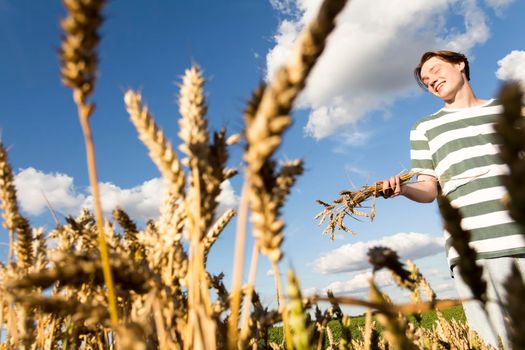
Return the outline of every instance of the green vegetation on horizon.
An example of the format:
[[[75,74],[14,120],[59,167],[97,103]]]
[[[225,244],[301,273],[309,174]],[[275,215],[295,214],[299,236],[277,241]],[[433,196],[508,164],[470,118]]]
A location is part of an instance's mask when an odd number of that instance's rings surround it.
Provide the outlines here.
[[[424,328],[430,329],[436,324],[437,318],[436,312],[433,309],[432,311],[426,312],[421,315],[421,320],[419,322],[412,316],[407,317],[411,323],[415,323]],[[462,305],[458,305],[441,311],[447,321],[454,319],[461,323],[465,323],[466,319]],[[351,329],[352,339],[362,339],[362,329],[364,329],[365,323],[365,316],[363,315],[351,317]],[[283,332],[282,327],[274,327],[269,330],[269,341],[281,345]],[[340,339],[342,328],[340,320],[334,320],[329,322],[328,326],[330,327],[334,338],[334,342],[337,343]],[[377,331],[381,332],[381,325],[376,324]],[[328,347],[328,341],[325,335],[325,347]]]

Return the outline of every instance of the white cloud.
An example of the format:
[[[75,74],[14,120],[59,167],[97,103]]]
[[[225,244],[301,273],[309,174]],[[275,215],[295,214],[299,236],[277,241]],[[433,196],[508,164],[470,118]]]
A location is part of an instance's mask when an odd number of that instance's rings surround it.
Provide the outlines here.
[[[54,210],[65,215],[77,215],[81,208],[93,209],[93,199],[89,189],[79,190],[74,185],[74,179],[66,174],[56,173],[45,173],[30,167],[19,171],[15,177],[15,184],[21,208],[30,215],[39,215],[47,210],[46,198]],[[129,188],[123,188],[108,182],[99,183],[102,205],[105,215],[110,215],[112,210],[119,207],[126,211],[134,220],[144,221],[157,218],[159,214],[159,207],[161,202],[163,189],[163,182],[161,178],[154,178],[136,186]],[[221,215],[226,210],[237,206],[238,200],[230,181],[226,181],[221,184],[221,193],[218,197],[219,204],[217,215]]]
[[[455,287],[450,283],[442,283],[433,288],[433,290],[437,293],[449,292],[453,292],[455,291]]]
[[[506,7],[511,4],[515,0],[485,0],[486,3],[490,6],[496,9],[500,9]]]
[[[350,2],[338,19],[338,26],[330,38],[325,51],[309,78],[307,86],[300,97],[298,106],[312,109],[305,130],[311,136],[319,139],[353,126],[372,112],[386,112],[395,100],[413,94],[418,88],[412,77],[412,71],[422,52],[433,49],[448,49],[466,52],[474,46],[487,40],[489,36],[486,15],[475,0],[460,1],[456,0],[415,1],[393,0],[381,0],[375,1],[355,0]],[[279,66],[285,63],[304,24],[316,13],[321,0],[296,0],[295,16],[281,21],[274,38],[276,44],[267,55],[267,71],[270,79]],[[464,22],[458,26],[449,19],[459,15]],[[355,132],[358,137],[367,136]]]
[[[511,4],[515,0],[485,0],[486,4],[494,9],[495,13],[499,16],[502,16],[502,11]]]
[[[309,287],[311,288],[307,288],[301,289],[301,293],[302,297],[309,297],[313,295],[320,294],[320,292],[318,288],[314,287]]]
[[[227,181],[222,182],[220,186],[221,192],[217,198],[219,205],[217,209],[217,216],[221,215],[227,210],[231,208],[237,208],[239,201],[239,197],[235,193],[230,181],[226,180]]]
[[[334,149],[334,152],[343,154],[347,154],[348,150],[348,146],[359,146],[363,145],[370,139],[373,134],[373,130],[364,130],[360,129],[355,125],[350,125],[343,127],[339,134],[340,136],[340,142],[338,147]]]
[[[409,259],[413,260],[427,256],[433,255],[443,251],[443,239],[426,234],[410,232],[412,233],[398,233],[390,236],[386,236],[379,240],[375,240],[344,245],[325,254],[315,260],[311,265],[314,271],[324,274],[332,273],[349,272],[363,270],[369,267],[367,253],[369,248],[377,246],[386,246],[396,251],[402,260]]]
[[[352,180],[353,175],[357,175],[359,178],[363,178],[369,181],[370,181],[371,176],[372,172],[370,170],[366,169],[354,164],[346,164],[344,167],[345,173],[349,179],[350,184],[354,187],[355,187],[355,185]]]
[[[430,268],[432,269],[427,269],[423,274],[424,276],[428,278],[431,277],[442,276],[442,270],[435,268]],[[450,274],[447,270],[448,274],[447,276],[450,276]]]
[[[306,288],[302,290],[302,296],[310,296],[315,294],[320,295],[325,295],[329,290],[336,295],[347,294],[351,294],[355,296],[368,291],[369,289],[369,281],[372,276],[372,271],[370,269],[359,273],[353,274],[346,279],[332,282],[323,288],[316,287]],[[385,270],[377,271],[374,278],[375,285],[380,288],[384,287],[395,286],[395,283],[390,272]],[[455,291],[453,283],[441,282],[435,286],[431,282],[434,291],[439,294],[444,293],[453,294]],[[401,295],[405,298],[410,295],[409,291],[396,289],[390,296],[396,302],[401,302]],[[424,272],[424,276],[428,279],[429,275]]]
[[[287,15],[291,15],[295,9],[295,5],[294,0],[270,0],[270,3],[272,7],[280,13]]]
[[[368,271],[354,275],[353,277],[348,280],[344,281],[336,281],[331,283],[323,289],[324,294],[330,289],[334,294],[351,293],[349,292],[357,293],[367,291],[369,288],[369,281],[372,276],[372,272]],[[375,284],[379,287],[387,286],[393,283],[392,279],[390,275],[387,271],[379,271],[374,278]]]
[[[497,78],[501,80],[516,80],[521,82],[525,87],[525,51],[520,51],[514,50],[497,62],[499,67],[496,73]]]
[[[38,215],[47,210],[47,204],[45,198],[47,198],[54,210],[61,212],[78,212],[86,198],[84,194],[78,193],[73,184],[73,178],[65,174],[57,173],[44,173],[30,167],[25,169],[20,170],[15,177],[14,181],[17,191],[17,197],[23,210],[32,215]]]
[[[163,185],[162,179],[158,178],[146,181],[142,184],[128,189],[121,188],[111,183],[100,183],[99,187],[101,195],[101,201],[104,213],[108,216],[114,208],[119,207],[125,211],[132,219],[144,221],[158,217],[159,213],[159,207],[162,199]],[[90,195],[83,204],[84,207],[93,208],[93,197]]]

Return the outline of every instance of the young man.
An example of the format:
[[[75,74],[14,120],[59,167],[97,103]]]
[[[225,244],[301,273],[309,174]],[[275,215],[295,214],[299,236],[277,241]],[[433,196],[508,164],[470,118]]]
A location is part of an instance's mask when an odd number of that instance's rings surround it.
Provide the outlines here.
[[[414,74],[419,84],[444,102],[443,108],[431,115],[418,121],[413,127],[410,133],[412,170],[418,174],[416,182],[401,186],[399,176],[395,176],[383,181],[383,196],[391,198],[400,195],[421,203],[430,203],[438,196],[438,188],[462,214],[462,228],[471,232],[470,246],[477,250],[477,263],[483,266],[487,286],[489,320],[477,302],[465,302],[464,307],[469,325],[488,343],[497,348],[499,335],[506,349],[508,345],[505,321],[505,309],[500,305],[506,294],[503,283],[508,275],[512,262],[516,262],[525,274],[525,239],[519,228],[510,217],[502,202],[506,191],[501,181],[501,175],[508,173],[508,168],[498,157],[499,148],[494,136],[493,123],[503,109],[496,99],[486,100],[477,98],[469,82],[470,76],[468,60],[463,54],[449,51],[431,51],[423,54]],[[456,266],[459,257],[456,251],[450,246],[449,235],[445,232],[447,258],[454,276],[456,287],[460,298],[471,298],[470,290],[462,280]]]

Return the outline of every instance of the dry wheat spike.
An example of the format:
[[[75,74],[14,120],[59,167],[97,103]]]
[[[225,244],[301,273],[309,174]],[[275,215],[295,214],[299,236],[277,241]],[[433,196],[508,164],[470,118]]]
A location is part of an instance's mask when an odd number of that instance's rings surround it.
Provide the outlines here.
[[[323,210],[316,215],[314,219],[319,220],[319,225],[322,225],[328,218],[328,223],[323,231],[322,236],[329,232],[329,236],[330,240],[334,240],[335,236],[335,230],[341,230],[353,234],[354,232],[345,224],[344,219],[348,216],[352,218],[369,217],[372,222],[375,216],[375,204],[372,202],[370,206],[370,211],[366,211],[364,203],[372,197],[375,198],[382,189],[382,183],[377,183],[370,186],[362,186],[360,190],[355,191],[349,190],[343,190],[338,194],[341,195],[330,203],[318,199],[317,203],[323,207]],[[402,184],[406,183],[417,174],[410,172],[400,174]]]

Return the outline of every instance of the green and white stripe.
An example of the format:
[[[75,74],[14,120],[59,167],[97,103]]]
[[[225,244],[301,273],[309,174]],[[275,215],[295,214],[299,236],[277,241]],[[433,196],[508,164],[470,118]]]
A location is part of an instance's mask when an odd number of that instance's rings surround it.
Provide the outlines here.
[[[501,113],[502,107],[497,100],[491,100],[482,106],[457,110],[443,109],[417,122],[412,129],[410,134],[411,148],[412,170],[417,173],[435,176],[438,180],[443,194],[447,196],[453,206],[459,208],[463,218],[461,224],[463,229],[471,231],[471,245],[478,253],[478,258],[492,258],[525,253],[525,237],[509,215],[501,200],[506,193],[501,181],[501,176],[509,173],[508,167],[498,158],[499,146],[495,138],[494,122]],[[445,231],[447,257],[452,268],[458,258],[457,252],[451,247],[449,234]]]

